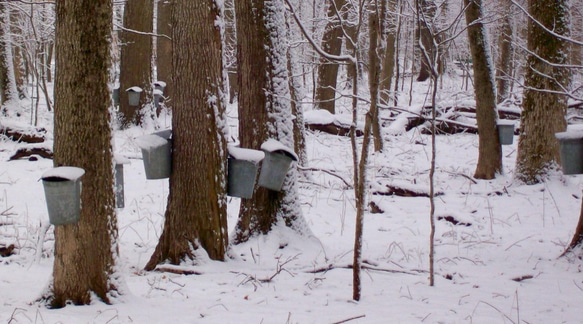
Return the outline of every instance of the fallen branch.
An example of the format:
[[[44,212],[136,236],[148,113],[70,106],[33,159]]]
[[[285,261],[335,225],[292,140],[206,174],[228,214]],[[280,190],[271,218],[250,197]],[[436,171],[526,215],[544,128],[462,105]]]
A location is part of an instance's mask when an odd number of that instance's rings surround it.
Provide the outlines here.
[[[366,315],[362,314],[364,315],[361,315],[353,317],[343,320],[331,323],[334,324],[339,324],[348,322],[354,320],[366,317]]]
[[[157,266],[154,270],[154,271],[159,272],[166,272],[175,274],[186,275],[201,275],[204,273],[198,271],[181,268],[175,267],[168,265],[164,265],[160,266]]]
[[[21,148],[16,151],[9,159],[10,161],[20,159],[26,157],[30,157],[34,155],[38,155],[44,158],[48,159],[52,159],[53,157],[53,153],[50,149],[42,147],[29,147],[25,148]]]
[[[323,124],[309,123],[305,123],[306,128],[314,131],[318,131],[334,135],[349,136],[351,129],[350,125],[346,125],[335,123]],[[363,135],[363,131],[357,128],[355,135],[359,137]]]
[[[303,167],[298,165],[298,169],[304,171],[318,171],[323,172],[338,178],[343,181],[346,186],[348,189],[352,189],[353,187],[352,185],[347,182],[344,178],[332,171],[324,169],[316,168],[311,168]]]
[[[426,273],[426,270],[421,270],[415,269],[408,271],[383,268],[363,264],[361,267],[363,269],[374,271],[393,273],[399,274],[418,275],[418,273]],[[353,269],[353,264],[339,265],[329,264],[329,265],[318,268],[311,270],[305,272],[308,273],[314,274],[321,273],[336,269]]]
[[[5,257],[6,257],[10,256],[14,254],[13,252],[15,248],[14,244],[12,244],[7,247],[0,247],[0,256]]]
[[[35,128],[27,130],[25,129],[18,129],[4,126],[0,126],[0,134],[2,134],[13,140],[13,141],[31,143],[41,143],[45,141],[45,137],[46,131],[44,128]]]
[[[429,197],[429,193],[422,191],[418,191],[411,189],[401,187],[397,185],[391,184],[385,184],[386,189],[380,190],[376,190],[371,193],[374,195],[380,195],[387,196],[394,195],[402,197]],[[436,192],[434,196],[440,196],[444,194],[443,192]]]

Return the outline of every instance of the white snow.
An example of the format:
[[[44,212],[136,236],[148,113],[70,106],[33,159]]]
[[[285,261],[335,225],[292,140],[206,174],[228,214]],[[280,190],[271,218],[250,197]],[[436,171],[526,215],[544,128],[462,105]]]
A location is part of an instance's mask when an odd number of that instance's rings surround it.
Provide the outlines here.
[[[298,157],[297,155],[293,150],[292,148],[286,146],[280,142],[274,139],[268,139],[268,140],[263,143],[262,142],[261,149],[263,150],[271,153],[279,151],[282,151],[288,154],[294,161],[298,161]]]
[[[265,155],[263,151],[251,149],[241,148],[230,145],[229,144],[228,149],[229,156],[230,155],[236,159],[241,160],[249,161],[251,162],[258,163],[264,159]]]
[[[143,89],[137,86],[132,86],[134,87],[131,87],[127,89],[126,90],[126,91],[130,91],[140,93],[144,90]]]
[[[63,166],[49,169],[42,174],[41,178],[51,178],[53,177],[65,179],[72,181],[77,180],[85,174],[85,170],[81,168],[77,167],[69,166]]]

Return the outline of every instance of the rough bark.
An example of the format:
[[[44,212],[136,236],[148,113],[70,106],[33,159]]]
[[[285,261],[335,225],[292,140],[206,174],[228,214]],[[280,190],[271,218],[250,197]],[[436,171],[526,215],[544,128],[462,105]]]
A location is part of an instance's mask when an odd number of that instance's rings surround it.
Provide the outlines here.
[[[120,71],[120,108],[119,106],[120,119],[122,126],[126,127],[132,124],[141,125],[142,116],[140,116],[140,110],[143,106],[152,101],[152,41],[151,36],[136,32],[149,33],[153,33],[153,0],[127,0],[125,4],[123,23],[125,30],[120,31],[121,48]],[[127,89],[135,86],[141,87],[143,91],[140,96],[140,101],[138,106],[129,106]]]
[[[473,177],[479,179],[493,179],[497,174],[502,172],[502,151],[498,135],[496,123],[497,119],[496,102],[496,92],[492,59],[489,50],[489,43],[487,39],[485,26],[481,23],[482,15],[482,0],[464,0],[466,22],[468,26],[468,37],[473,64],[474,78],[474,90],[476,102],[476,115],[479,137],[479,150],[477,166]]]
[[[174,97],[172,108],[173,113],[172,122],[173,129],[172,142],[172,173],[170,177],[170,190],[163,231],[158,244],[145,269],[154,270],[158,264],[166,262],[179,265],[182,260],[195,260],[195,249],[203,248],[213,260],[224,260],[227,245],[226,176],[227,151],[224,130],[224,112],[225,108],[224,83],[222,72],[222,47],[220,26],[215,23],[223,17],[214,0],[197,1],[187,0],[175,0],[172,9],[172,50]]]
[[[530,52],[527,59],[527,69],[525,79],[525,88],[523,96],[523,112],[521,118],[521,132],[519,137],[516,167],[516,178],[528,184],[539,183],[547,177],[549,170],[560,164],[559,145],[554,134],[566,130],[566,119],[567,99],[565,95],[560,93],[563,86],[567,84],[570,77],[568,70],[557,66],[552,66],[541,60],[557,64],[567,64],[567,47],[566,42],[547,32],[530,19],[528,25],[527,47]],[[567,36],[569,25],[567,7],[568,1],[564,0],[529,0],[529,12],[532,17],[555,33]]]
[[[108,84],[108,76],[110,65],[110,41],[112,26],[112,4],[110,0],[56,1],[56,72],[55,83],[54,148],[54,166],[75,166],[85,169],[81,199],[82,206],[80,220],[77,224],[62,225],[55,227],[55,254],[52,289],[48,298],[52,307],[64,307],[69,301],[75,304],[89,304],[93,294],[106,303],[118,292],[114,269],[117,235],[117,222],[114,204],[115,200],[113,188],[113,163],[109,107],[111,102]]]
[[[497,103],[502,102],[508,98],[509,94],[512,72],[512,54],[513,50],[512,41],[513,36],[512,17],[511,12],[512,8],[512,4],[510,0],[502,0],[503,2],[504,14],[499,32],[498,46],[499,50],[498,60],[496,66],[497,92]]]
[[[284,4],[282,0],[266,1],[235,1],[237,23],[239,100],[239,126],[241,147],[255,149],[260,149],[261,144],[272,137],[290,148],[294,147],[292,118],[289,100],[288,77],[286,67],[286,55],[282,37],[286,36],[283,27],[273,21],[283,21]],[[253,197],[249,199],[242,199],[239,217],[233,240],[235,244],[243,242],[254,236],[268,233],[276,223],[285,225],[304,234],[308,229],[302,216],[296,186],[297,170],[292,166],[284,182],[283,189],[279,192],[257,187]]]
[[[14,71],[15,80],[16,86],[18,93],[19,98],[25,98],[27,95],[26,80],[26,73],[24,72],[24,68],[25,64],[23,63],[24,59],[23,57],[22,48],[18,45],[14,45],[16,46],[12,46],[12,56]],[[23,18],[21,17],[22,13],[18,9],[10,10],[10,30],[12,34],[17,34],[20,32],[16,26],[18,26],[18,20]]]
[[[382,64],[384,60],[386,41],[385,25],[387,21],[386,13],[387,9],[385,1],[381,1],[375,6],[371,6],[369,14],[369,50],[368,54],[369,64],[369,74],[368,79],[369,83],[370,103],[370,107],[369,111],[371,119],[372,135],[374,139],[374,152],[380,152],[383,148],[383,142],[380,125],[379,116],[379,111],[381,83]]]
[[[327,110],[334,115],[335,112],[335,101],[339,63],[335,61],[331,61],[323,57],[318,68],[318,79],[315,98],[318,108]],[[342,22],[338,20],[338,12],[346,5],[346,0],[331,0],[327,12],[328,22],[326,26],[322,40],[321,46],[324,51],[332,55],[340,55],[342,47],[342,41],[344,37]]]

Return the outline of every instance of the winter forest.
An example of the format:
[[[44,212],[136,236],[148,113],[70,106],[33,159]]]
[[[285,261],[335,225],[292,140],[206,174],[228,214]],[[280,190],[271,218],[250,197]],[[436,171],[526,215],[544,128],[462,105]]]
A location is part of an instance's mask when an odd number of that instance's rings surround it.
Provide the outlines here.
[[[48,0],[0,0],[0,323],[579,323],[583,292],[583,0]]]

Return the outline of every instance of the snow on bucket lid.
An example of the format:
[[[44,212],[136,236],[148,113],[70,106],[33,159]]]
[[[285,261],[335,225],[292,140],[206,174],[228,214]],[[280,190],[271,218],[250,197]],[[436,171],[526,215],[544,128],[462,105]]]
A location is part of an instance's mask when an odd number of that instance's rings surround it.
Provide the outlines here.
[[[516,121],[513,120],[501,119],[497,121],[497,125],[510,126],[514,126]]]
[[[274,152],[281,151],[287,155],[295,161],[298,161],[298,157],[294,151],[275,139],[269,139],[261,145],[261,149],[268,152],[272,153]]]
[[[146,150],[150,150],[154,148],[163,146],[167,144],[172,135],[172,130],[166,130],[158,132],[152,134],[141,136],[136,139],[136,144],[142,149]]]
[[[160,81],[155,81],[153,84],[156,86],[166,87],[166,82],[162,81],[158,80]]]
[[[85,170],[81,168],[77,167],[67,166],[58,167],[52,168],[44,172],[41,177],[43,180],[47,178],[60,178],[69,180],[74,181],[78,179],[85,174]]]
[[[582,139],[583,137],[583,130],[572,130],[564,132],[555,133],[555,137],[559,140],[571,140]]]
[[[137,92],[139,93],[143,91],[143,89],[137,86],[132,86],[134,87],[131,87],[127,89],[126,88],[126,92],[130,91]]]
[[[263,151],[251,149],[242,148],[229,145],[228,150],[229,155],[238,160],[243,160],[258,163],[264,159],[265,155]]]

